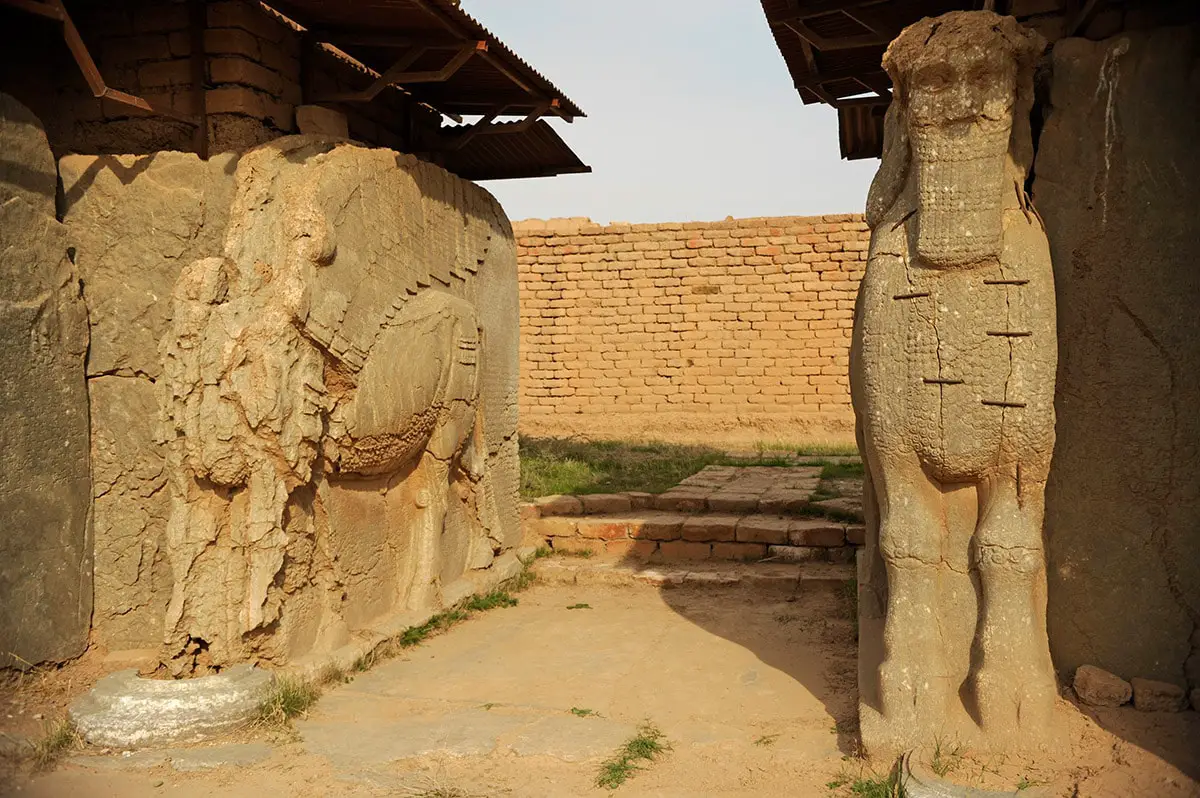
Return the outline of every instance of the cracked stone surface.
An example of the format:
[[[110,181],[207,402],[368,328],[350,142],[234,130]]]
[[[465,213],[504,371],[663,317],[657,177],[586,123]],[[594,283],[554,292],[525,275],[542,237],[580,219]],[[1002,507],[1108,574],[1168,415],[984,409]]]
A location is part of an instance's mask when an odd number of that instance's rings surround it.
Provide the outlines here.
[[[609,585],[594,583],[525,592],[517,609],[487,614],[399,660],[384,663],[328,695],[297,727],[306,750],[327,757],[340,768],[379,771],[381,765],[419,757],[479,757],[493,755],[548,757],[567,762],[595,762],[609,755],[648,717],[660,725],[677,748],[721,746],[749,733],[738,728],[750,720],[795,728],[799,720],[823,712],[810,687],[675,615],[651,589],[614,593]],[[723,650],[704,655],[705,666],[678,683],[670,675],[712,643]],[[811,755],[831,754],[837,750],[829,737]],[[750,599],[725,594],[730,605],[723,617]],[[596,712],[599,716],[577,717],[569,712],[572,707]],[[766,632],[772,619],[765,617],[751,625]],[[782,590],[791,590],[796,578],[795,568]],[[566,610],[567,605],[586,603],[587,609]],[[708,696],[702,703],[694,700],[698,690]],[[696,610],[709,601],[697,598]],[[365,733],[346,734],[353,727]]]
[[[1200,686],[1200,482],[1196,476],[1200,415],[1194,411],[1200,391],[1200,336],[1192,320],[1200,295],[1195,264],[1200,245],[1200,162],[1195,153],[1200,134],[1200,95],[1195,84],[1200,35],[1193,26],[1130,32],[1099,42],[1072,37],[1054,45],[1047,120],[1040,139],[1032,193],[1047,227],[1061,309],[1057,446],[1047,491],[1049,630],[1056,666],[1065,671],[1090,663],[1129,679],[1135,677]]]
[[[850,574],[815,580],[809,566],[696,565],[689,573],[741,575],[739,582],[670,585],[604,581],[617,567],[593,561],[562,562],[581,569],[574,584],[539,584],[520,594],[518,606],[484,613],[328,691],[289,735],[274,736],[267,758],[258,742],[77,756],[22,786],[20,794],[38,798],[85,795],[259,798],[264,795],[327,795],[333,798],[452,794],[549,798],[592,794],[600,763],[647,719],[664,732],[672,750],[621,787],[622,796],[826,795],[828,782],[845,777],[854,751],[854,634],[841,584]],[[1010,790],[1023,778],[1048,784],[1053,794],[1140,795],[1187,798],[1195,794],[1197,713],[1151,713],[1101,708],[1110,721],[1151,721],[1163,732],[1140,747],[1102,732],[1087,714],[1074,713],[1070,744],[1029,759],[1010,757],[966,761],[947,778],[974,786]],[[748,580],[751,569],[783,579]],[[599,715],[579,718],[571,708]],[[558,560],[539,560],[538,571]]]
[[[1055,739],[1056,682],[1046,632],[1045,561],[1042,534],[1044,488],[1054,446],[1056,350],[1054,279],[1046,234],[1024,188],[1033,155],[1029,116],[1033,100],[1033,70],[1046,41],[1011,18],[982,12],[954,12],[912,24],[890,44],[883,62],[899,91],[885,118],[885,152],[866,204],[872,242],[856,310],[850,382],[866,469],[867,536],[860,558],[860,718],[864,747],[873,755],[888,755],[950,736],[985,752],[1036,747]]]
[[[507,217],[487,191],[414,157],[311,136],[285,137],[238,155],[67,156],[60,160],[65,224],[75,238],[92,336],[87,362],[96,539],[95,636],[113,651],[160,647],[160,659],[172,676],[187,676],[254,659],[281,666],[322,656],[350,660],[403,614],[442,606],[493,583],[520,541],[516,431],[518,322],[515,247]]]
[[[0,647],[0,667],[29,667],[45,661],[61,662],[82,653],[87,643],[93,601],[88,452],[88,403],[83,364],[88,347],[87,312],[80,295],[79,275],[68,254],[73,242],[66,227],[56,219],[56,176],[53,156],[40,122],[28,109],[6,94],[0,94],[0,251],[3,255],[3,278],[0,282],[0,488]]]

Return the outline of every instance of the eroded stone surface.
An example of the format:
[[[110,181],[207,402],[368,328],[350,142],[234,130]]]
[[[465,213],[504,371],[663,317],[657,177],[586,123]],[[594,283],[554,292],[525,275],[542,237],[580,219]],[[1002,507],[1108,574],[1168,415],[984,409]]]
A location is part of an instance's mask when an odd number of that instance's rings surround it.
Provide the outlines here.
[[[1105,706],[1112,707],[1119,706],[1129,701],[1133,693],[1130,683],[1111,673],[1095,666],[1084,665],[1075,670],[1072,686],[1078,697],[1085,703],[1095,706]]]
[[[105,747],[134,748],[169,745],[197,741],[237,728],[252,719],[271,682],[271,675],[249,665],[237,665],[217,675],[193,679],[171,680],[139,678],[135,670],[121,671],[102,678],[93,689],[70,706],[70,716],[76,727],[88,742]]]
[[[1088,662],[1118,673],[1175,681],[1184,673],[1191,687],[1200,686],[1200,485],[1196,475],[1200,415],[1193,410],[1200,392],[1200,330],[1190,321],[1200,300],[1195,257],[1200,248],[1200,157],[1200,94],[1196,83],[1200,35],[1193,25],[1125,33],[1102,42],[1070,37],[1053,48],[1046,122],[1040,136],[1033,190],[1038,210],[1046,221],[1061,310],[1057,443],[1047,494],[1049,630],[1056,666],[1067,671]]]
[[[516,337],[515,261],[508,223],[492,197],[476,187],[412,157],[306,137],[280,139],[240,157],[223,252],[186,264],[173,288],[170,327],[161,339],[161,398],[171,507],[165,546],[173,577],[164,651],[173,673],[186,674],[257,655],[281,664],[314,650],[334,650],[392,613],[444,604],[471,591],[463,577],[490,566],[496,553],[519,543],[515,469]]]
[[[954,12],[910,25],[890,46],[883,60],[897,91],[887,115],[884,159],[868,196],[867,221],[873,231],[869,258],[858,301],[851,369],[851,388],[867,470],[867,544],[861,578],[860,717],[863,743],[873,755],[919,746],[950,735],[984,751],[1036,746],[1053,734],[1056,687],[1046,636],[1041,500],[1054,442],[1055,319],[1053,277],[1046,236],[1023,188],[1033,154],[1029,127],[1033,68],[1045,44],[1040,36],[990,12]],[[981,582],[983,601],[977,606],[973,577]]]
[[[158,646],[173,675],[192,675],[253,657],[279,665],[370,639],[413,608],[435,608],[470,593],[508,565],[503,553],[520,544],[516,431],[518,326],[515,251],[507,219],[487,192],[414,157],[311,137],[296,137],[206,162],[182,152],[136,157],[69,156],[61,160],[67,226],[77,235],[94,343],[89,356],[99,576],[96,620],[97,636],[112,649]]]
[[[86,645],[92,606],[92,545],[89,514],[88,415],[83,359],[88,347],[87,313],[80,295],[79,277],[67,253],[73,242],[67,229],[56,220],[55,195],[57,178],[53,158],[39,119],[13,98],[0,93],[0,261],[4,265],[0,291],[0,445],[0,666],[26,667],[46,661],[62,661],[80,653]]]
[[[232,193],[236,157],[227,153],[204,161],[192,153],[163,152],[144,156],[67,155],[58,161],[64,195],[64,221],[76,245],[76,265],[82,281],[91,335],[88,357],[88,398],[90,403],[93,513],[96,564],[94,630],[97,640],[111,649],[157,647],[162,641],[164,611],[172,587],[163,538],[169,513],[165,453],[155,438],[159,412],[155,381],[162,373],[156,345],[167,329],[171,290],[185,263],[221,252]]]
[[[1188,702],[1185,689],[1177,684],[1135,677],[1131,681],[1134,707],[1140,711],[1153,712],[1178,712],[1186,708]]]

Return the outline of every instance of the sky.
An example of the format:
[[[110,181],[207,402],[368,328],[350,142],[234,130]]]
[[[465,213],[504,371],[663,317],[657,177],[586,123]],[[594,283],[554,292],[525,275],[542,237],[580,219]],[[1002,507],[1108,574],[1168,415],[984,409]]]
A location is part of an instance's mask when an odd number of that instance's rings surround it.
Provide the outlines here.
[[[836,111],[824,105],[802,105],[757,1],[750,0],[463,0],[462,6],[589,114],[571,124],[553,118],[550,124],[592,170],[592,174],[484,182],[513,219],[585,216],[597,222],[707,221],[738,217],[861,212],[877,160],[843,161],[839,156]]]

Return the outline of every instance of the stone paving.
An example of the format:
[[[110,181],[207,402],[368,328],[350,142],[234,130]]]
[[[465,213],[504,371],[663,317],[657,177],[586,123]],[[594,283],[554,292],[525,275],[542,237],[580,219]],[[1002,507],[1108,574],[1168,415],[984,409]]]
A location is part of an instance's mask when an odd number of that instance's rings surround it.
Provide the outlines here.
[[[708,466],[661,494],[631,493],[543,497],[522,508],[527,544],[546,542],[557,550],[602,554],[640,559],[687,560],[715,559],[850,562],[855,546],[863,543],[861,478],[821,479],[822,466]]]
[[[852,626],[836,578],[810,580],[800,594],[802,566],[756,566],[711,563],[688,568],[686,575],[714,574],[688,588],[655,590],[657,582],[643,579],[625,585],[610,580],[616,564],[549,559],[536,565],[544,583],[520,594],[519,606],[487,612],[332,689],[295,726],[295,735],[266,742],[230,742],[198,748],[80,754],[22,789],[21,794],[45,798],[68,795],[146,798],[159,795],[186,796],[330,795],[335,796],[457,795],[553,796],[601,794],[594,783],[601,763],[649,721],[664,733],[671,750],[621,788],[623,795],[817,795],[841,771],[849,739],[843,731],[854,716]],[[561,563],[574,572],[573,583],[550,575]],[[737,572],[736,580],[715,579],[722,573]],[[755,571],[771,578],[747,579]]]

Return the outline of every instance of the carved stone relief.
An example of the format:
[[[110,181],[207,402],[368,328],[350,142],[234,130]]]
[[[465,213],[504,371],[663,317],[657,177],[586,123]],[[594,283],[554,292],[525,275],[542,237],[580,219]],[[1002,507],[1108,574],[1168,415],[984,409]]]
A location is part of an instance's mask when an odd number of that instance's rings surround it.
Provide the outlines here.
[[[868,541],[860,563],[860,714],[863,743],[874,754],[955,738],[987,750],[1037,745],[1051,734],[1056,688],[1046,637],[1046,584],[1042,527],[1045,483],[1053,449],[1056,348],[1053,275],[1045,232],[1024,188],[1033,152],[1029,125],[1033,67],[1045,44],[1037,34],[991,12],[954,12],[911,25],[892,43],[883,59],[896,91],[886,119],[885,153],[867,202],[872,247],[857,306],[851,369],[852,394],[868,473]]]

